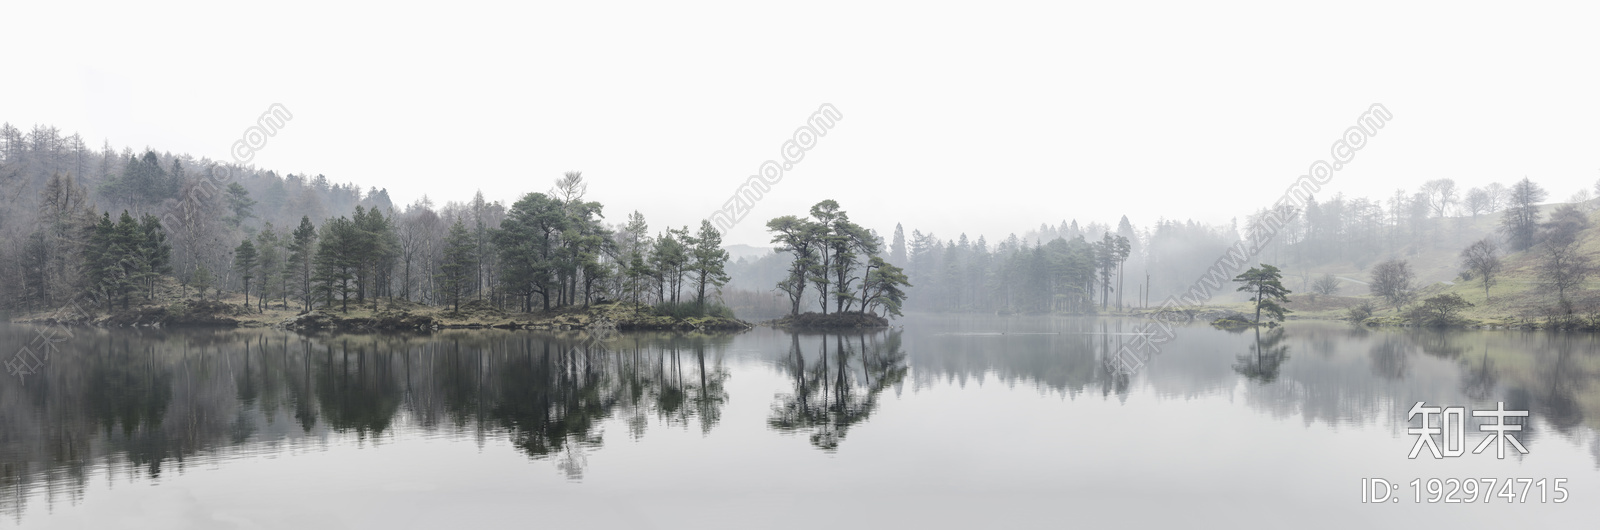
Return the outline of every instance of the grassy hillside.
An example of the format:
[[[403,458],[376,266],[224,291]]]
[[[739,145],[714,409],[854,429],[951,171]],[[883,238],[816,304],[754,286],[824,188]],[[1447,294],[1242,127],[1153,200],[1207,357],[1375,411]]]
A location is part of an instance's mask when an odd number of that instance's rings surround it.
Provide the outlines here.
[[[1528,251],[1511,253],[1501,244],[1501,258],[1504,268],[1487,294],[1480,280],[1464,281],[1460,279],[1460,251],[1472,242],[1487,236],[1498,236],[1499,214],[1466,218],[1444,219],[1427,243],[1404,247],[1391,256],[1407,260],[1414,273],[1418,300],[1437,295],[1454,293],[1475,305],[1461,312],[1463,317],[1475,325],[1535,325],[1550,315],[1558,305],[1556,292],[1541,286],[1536,268],[1543,256],[1538,245]],[[1343,319],[1349,307],[1369,300],[1380,309],[1373,316],[1382,322],[1402,323],[1402,315],[1383,301],[1367,294],[1371,266],[1382,259],[1366,263],[1340,262],[1309,266],[1284,266],[1284,285],[1295,291],[1288,306],[1294,313],[1291,318]],[[1580,292],[1569,294],[1577,313],[1584,315],[1600,312],[1600,275],[1595,275],[1586,282]],[[1589,211],[1590,225],[1579,237],[1580,250],[1600,264],[1600,213]],[[1315,296],[1310,294],[1309,284],[1324,274],[1331,274],[1341,279],[1341,290],[1336,296]],[[1250,304],[1237,295],[1214,305],[1245,312]],[[1547,219],[1559,203],[1542,206],[1541,219]]]

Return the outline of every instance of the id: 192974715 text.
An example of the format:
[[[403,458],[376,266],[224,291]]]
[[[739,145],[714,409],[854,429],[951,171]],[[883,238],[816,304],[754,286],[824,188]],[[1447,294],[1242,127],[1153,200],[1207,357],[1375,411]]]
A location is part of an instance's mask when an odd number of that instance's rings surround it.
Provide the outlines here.
[[[1502,478],[1417,478],[1405,483],[1379,478],[1362,478],[1362,504],[1401,503],[1409,489],[1412,503],[1466,504],[1475,503],[1565,503],[1570,499],[1565,485],[1569,480],[1565,478]]]

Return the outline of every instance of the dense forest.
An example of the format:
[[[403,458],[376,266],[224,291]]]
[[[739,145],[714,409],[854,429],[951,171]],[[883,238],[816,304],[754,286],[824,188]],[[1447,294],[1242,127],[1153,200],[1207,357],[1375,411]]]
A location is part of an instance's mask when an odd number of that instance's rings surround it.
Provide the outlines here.
[[[720,311],[714,302],[719,287],[727,282],[721,236],[709,223],[650,232],[643,214],[633,211],[624,223],[606,224],[602,204],[585,199],[587,184],[580,172],[568,172],[547,192],[528,193],[510,206],[485,200],[481,193],[468,202],[436,205],[425,197],[403,207],[395,206],[384,189],[332,184],[325,176],[285,175],[203,159],[161,153],[88,149],[76,135],[62,138],[56,129],[38,126],[26,134],[6,124],[0,132],[0,175],[8,191],[0,217],[0,288],[5,310],[43,310],[67,305],[106,310],[228,292],[243,293],[250,307],[333,308],[342,311],[387,299],[454,307],[473,302],[526,311],[625,299],[641,303],[687,306],[700,312]]]

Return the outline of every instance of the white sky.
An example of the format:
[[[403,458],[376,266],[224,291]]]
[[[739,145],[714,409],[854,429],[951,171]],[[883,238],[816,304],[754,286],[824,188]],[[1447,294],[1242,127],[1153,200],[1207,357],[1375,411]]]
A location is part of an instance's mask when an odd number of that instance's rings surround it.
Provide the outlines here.
[[[272,103],[283,103],[295,118],[256,155],[256,166],[387,188],[398,204],[427,194],[438,202],[469,199],[475,188],[508,203],[527,191],[543,191],[564,171],[582,169],[613,222],[638,208],[653,226],[699,224],[823,102],[835,105],[846,116],[727,238],[729,243],[766,244],[763,221],[836,198],[854,219],[887,235],[897,221],[948,238],[961,232],[993,238],[1064,219],[1114,221],[1124,213],[1142,227],[1161,217],[1223,222],[1269,204],[1372,103],[1383,103],[1396,117],[1334,180],[1331,191],[1379,197],[1444,176],[1466,187],[1530,176],[1560,200],[1600,179],[1600,79],[1595,11],[1587,5],[1560,9],[1501,3],[1321,3],[1307,8],[1268,3],[1219,8],[1196,3],[1085,5],[983,3],[964,8],[906,2],[874,8],[860,2],[702,5],[563,3],[534,7],[456,2],[434,7],[382,4],[337,8],[311,2],[80,5],[53,0],[0,4],[8,50],[0,79],[0,119],[24,129],[38,122],[83,134],[86,141],[226,158],[229,146]]]

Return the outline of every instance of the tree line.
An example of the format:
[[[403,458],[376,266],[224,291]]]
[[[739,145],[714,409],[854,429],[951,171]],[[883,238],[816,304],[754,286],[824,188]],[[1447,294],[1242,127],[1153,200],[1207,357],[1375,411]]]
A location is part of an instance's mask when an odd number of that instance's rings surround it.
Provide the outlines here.
[[[470,302],[517,310],[544,310],[608,300],[628,300],[644,304],[678,304],[677,312],[715,312],[718,291],[728,280],[721,236],[709,223],[650,232],[643,215],[634,211],[625,223],[607,224],[601,203],[585,199],[587,184],[579,171],[566,174],[548,192],[527,194],[508,207],[477,194],[471,201],[436,205],[426,197],[397,209],[385,190],[330,183],[325,176],[286,175],[165,153],[88,149],[76,135],[64,141],[54,128],[38,127],[26,134],[6,124],[0,127],[0,179],[8,188],[0,218],[0,279],[1,307],[17,311],[56,308],[86,296],[105,309],[231,292],[243,293],[253,311],[276,305],[293,309],[373,307],[382,299],[460,308]]]
[[[108,142],[98,149],[89,147],[79,135],[64,136],[57,128],[39,125],[26,132],[5,123],[0,125],[0,211],[0,310],[33,310],[58,307],[81,295],[87,283],[102,284],[106,278],[88,277],[105,271],[80,266],[93,227],[108,212],[115,226],[124,210],[137,222],[152,216],[161,224],[167,249],[163,267],[186,282],[198,274],[203,283],[236,290],[243,284],[232,265],[238,243],[268,224],[292,227],[303,217],[322,221],[332,212],[349,212],[357,205],[386,212],[393,210],[386,190],[333,183],[324,175],[284,175],[247,166],[151,150],[114,149]],[[118,285],[108,285],[111,292],[124,290]],[[157,284],[155,296],[164,296]]]
[[[1013,234],[996,243],[962,234],[950,239],[897,226],[888,250],[888,262],[903,266],[913,284],[911,309],[938,311],[1058,312],[1083,313],[1142,306],[1185,291],[1236,241],[1271,231],[1266,208],[1224,226],[1162,219],[1147,227],[1135,227],[1125,215],[1116,225],[1064,221]],[[1540,221],[1549,193],[1526,177],[1507,185],[1497,183],[1462,191],[1451,178],[1430,180],[1414,191],[1398,190],[1386,200],[1337,196],[1322,201],[1312,196],[1302,207],[1276,212],[1285,222],[1254,259],[1284,270],[1349,265],[1376,273],[1421,250],[1461,248],[1477,244],[1487,225],[1493,225],[1495,252],[1541,252],[1540,281],[1558,295],[1557,305],[1570,306],[1569,294],[1588,277],[1575,226],[1584,225],[1594,204],[1588,189],[1572,195],[1571,204],[1551,210],[1549,222]],[[1301,274],[1299,288],[1318,295],[1338,292],[1339,279]],[[1497,220],[1478,222],[1481,217],[1498,214]]]
[[[624,299],[641,304],[688,304],[704,312],[713,309],[718,288],[726,283],[727,252],[721,249],[721,235],[705,220],[694,233],[686,226],[650,235],[643,214],[634,211],[625,225],[607,226],[601,203],[584,199],[587,184],[580,172],[569,172],[548,192],[527,193],[507,209],[478,197],[465,207],[436,211],[423,200],[398,213],[355,206],[352,215],[326,219],[320,226],[303,216],[295,230],[279,235],[269,223],[235,247],[233,263],[248,301],[251,279],[256,279],[256,305],[261,308],[275,298],[285,305],[292,299],[302,311],[326,307],[343,311],[384,300],[398,300],[446,306],[456,311],[473,302],[510,310],[535,311]]]

